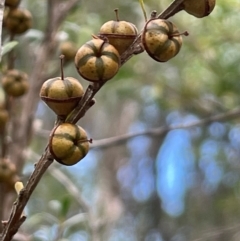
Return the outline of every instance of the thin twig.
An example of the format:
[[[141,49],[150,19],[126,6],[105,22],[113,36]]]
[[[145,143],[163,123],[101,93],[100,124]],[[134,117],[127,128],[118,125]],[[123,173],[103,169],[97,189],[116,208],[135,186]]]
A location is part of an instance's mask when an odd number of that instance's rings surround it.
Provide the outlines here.
[[[6,187],[5,183],[1,182],[0,183],[0,219],[1,217],[0,221],[1,221],[3,216],[4,216],[4,207],[5,197],[4,193],[6,192]],[[1,233],[3,228],[1,224],[0,227],[0,235]]]
[[[1,241],[10,241],[13,236],[18,230],[21,225],[25,221],[26,217],[22,216],[22,212],[28,201],[32,193],[36,187],[42,176],[50,165],[51,165],[54,160],[50,153],[48,144],[45,149],[45,152],[41,158],[37,163],[35,169],[31,175],[27,183],[25,188],[23,189],[18,197],[17,201],[13,205],[9,220],[7,221],[2,233]],[[82,103],[84,107],[74,114],[72,117],[71,123],[75,123],[79,120],[75,117],[78,116],[82,117],[89,106],[95,93],[101,88],[100,87],[93,89],[93,92],[90,92],[91,96],[86,95],[86,102]],[[55,124],[55,128],[63,121],[58,118]],[[87,205],[85,205],[84,208],[87,209]]]
[[[57,11],[53,14],[57,17],[55,19],[55,23],[57,26],[61,26],[60,25],[64,20],[69,13],[77,4],[78,2],[79,4],[79,0],[69,0],[64,3],[63,1],[63,3],[59,3],[59,0],[57,0],[58,5],[59,5],[58,9],[54,9]],[[49,0],[50,2],[53,0]]]
[[[17,232],[19,228],[25,220],[27,218],[24,216],[22,216],[23,211],[30,197],[40,180],[42,176],[50,165],[52,164],[53,160],[52,156],[51,155],[47,150],[36,165],[35,169],[29,179],[25,187],[20,193],[16,201],[13,205],[9,220],[7,222],[5,227],[4,228],[2,235],[1,241],[10,241],[15,233]]]
[[[84,114],[85,107],[90,105],[90,102],[95,95],[101,88],[103,86],[103,82],[102,84],[99,84],[96,88],[92,88],[91,84],[85,93],[84,97],[80,102],[74,111],[69,115],[71,116],[67,118],[66,122],[71,122],[76,123],[85,113]],[[121,57],[121,65],[122,65],[130,59],[133,55],[138,54],[144,51],[141,46],[141,40],[142,30],[141,33],[138,35],[133,43],[126,52],[123,53]],[[182,4],[184,0],[175,0],[157,17],[160,18],[167,19],[183,9]],[[72,119],[72,115],[73,113],[76,118],[75,120]],[[79,115],[75,115],[76,112],[79,112]]]
[[[19,134],[20,137],[28,136],[29,125],[31,126],[32,123],[31,116],[35,109],[37,104],[36,93],[38,93],[42,83],[42,81],[35,81],[36,77],[41,79],[44,67],[40,68],[38,67],[44,65],[45,61],[55,49],[55,45],[54,44],[57,30],[69,11],[77,4],[78,0],[69,0],[68,2],[59,4],[56,0],[48,0],[49,12],[49,24],[45,38],[41,47],[42,52],[36,62],[37,70],[33,71],[32,76],[31,76],[35,83],[25,100],[28,101],[30,98],[32,103],[24,108],[24,113],[29,115],[23,115],[24,117],[22,120],[25,126]],[[24,189],[20,193],[12,208],[9,220],[7,221],[3,231],[1,241],[10,241],[21,225],[25,221],[26,217],[22,215],[23,210],[27,203],[32,193],[40,180],[42,176],[53,161],[47,145],[45,152],[42,157],[38,162]],[[98,85],[90,85],[87,90],[84,96],[77,107],[77,108],[70,116],[67,121],[71,123],[76,123],[85,113],[93,103],[93,98],[103,85],[102,83]],[[121,64],[123,64],[135,54],[142,52],[140,44],[141,36],[140,33],[131,47],[121,57]],[[160,14],[159,18],[167,18],[173,15],[179,11],[182,4],[183,0],[175,0],[167,9]],[[20,147],[24,147],[27,143],[26,139],[22,144],[18,143]]]
[[[14,126],[21,126],[21,128],[14,129],[14,131],[12,135],[13,139],[12,152],[13,152],[12,159],[18,166],[18,170],[22,170],[24,163],[24,159],[22,154],[22,150],[24,150],[29,142],[29,138],[31,137],[31,129],[35,111],[37,107],[39,100],[39,92],[42,85],[45,79],[48,66],[46,64],[51,58],[57,46],[56,41],[57,32],[61,24],[64,19],[63,16],[67,17],[66,16],[69,12],[79,1],[75,0],[70,0],[60,4],[58,0],[48,0],[48,24],[45,31],[45,36],[42,43],[39,47],[39,51],[30,76],[30,87],[29,91],[22,100],[20,110],[22,106],[21,116],[15,118]]]
[[[108,147],[125,142],[130,139],[139,136],[143,135],[158,136],[164,135],[170,131],[178,129],[187,129],[191,128],[205,125],[214,122],[219,121],[224,121],[240,117],[240,108],[237,108],[237,109],[229,111],[225,113],[218,114],[204,119],[199,120],[184,124],[179,124],[166,126],[162,126],[157,128],[153,128],[146,130],[138,132],[126,134],[120,136],[114,137],[98,140],[94,140],[92,146],[91,144],[91,148],[101,148]]]
[[[76,186],[72,181],[72,180],[65,175],[62,171],[57,168],[54,168],[54,166],[49,169],[50,174],[62,184],[74,198],[78,203],[83,210],[85,212],[89,212],[90,208],[86,202],[82,198],[78,188]]]
[[[88,109],[96,102],[92,100],[94,99],[93,98],[99,90],[100,90],[104,83],[100,84],[94,85],[89,85],[84,94],[84,95],[76,107],[69,115],[66,119],[66,122],[71,123],[77,123],[77,121],[83,117]]]
[[[165,10],[157,16],[157,18],[162,19],[167,19],[173,16],[177,13],[183,10],[184,9],[183,4],[184,0],[176,0],[172,2],[166,9],[167,10]]]
[[[2,26],[3,20],[4,10],[5,0],[0,0],[0,27],[1,25],[0,30],[0,61],[1,63],[2,51],[2,40],[1,42],[2,38]]]
[[[25,219],[21,217],[23,210],[31,195],[41,178],[44,173],[51,164],[53,160],[50,154],[47,150],[43,156],[37,164],[34,171],[30,177],[28,182],[26,186],[19,196],[18,199],[14,205],[10,218],[3,233],[2,241],[8,241],[11,236],[15,234],[22,223]],[[120,143],[134,137],[142,135],[149,135],[156,136],[163,135],[172,130],[181,129],[185,129],[205,125],[212,122],[219,121],[223,121],[240,117],[240,108],[224,113],[219,114],[197,121],[185,124],[172,125],[168,126],[161,126],[163,127],[149,129],[149,130],[136,133],[123,135],[121,136],[104,139],[99,141],[95,141],[95,144],[92,145],[93,148],[111,146],[111,145]],[[81,199],[81,206],[88,210],[90,209]],[[74,189],[74,194],[76,191]]]
[[[93,143],[92,143],[90,148],[105,148],[123,143],[129,140],[138,136],[146,135],[153,136],[159,136],[163,135],[172,130],[181,129],[190,129],[190,128],[202,126],[213,122],[222,122],[227,120],[234,119],[240,117],[240,108],[236,108],[236,109],[223,113],[215,115],[214,115],[210,117],[195,121],[185,124],[179,124],[167,126],[163,126],[149,129],[137,132],[124,134],[125,135],[121,135],[114,137],[107,138],[99,140],[93,140]],[[37,129],[36,134],[42,136],[40,137],[48,138],[49,136],[49,131],[45,130],[38,130]]]
[[[40,53],[35,63],[36,68],[33,70],[31,78],[32,82],[31,83],[32,86],[29,92],[26,96],[26,104],[23,103],[24,109],[19,122],[23,124],[22,128],[18,128],[14,137],[16,149],[15,161],[19,166],[19,170],[21,170],[23,165],[23,158],[21,154],[28,142],[29,130],[32,123],[32,117],[36,107],[38,99],[37,97],[40,87],[41,87],[42,78],[46,66],[45,63],[55,48],[55,40],[57,31],[60,25],[70,10],[77,4],[78,0],[70,0],[62,5],[57,0],[48,0],[48,15],[49,25],[47,26],[46,33],[43,43],[42,42]],[[47,147],[45,152],[37,164],[24,189],[18,197],[17,201],[13,205],[9,220],[4,222],[4,229],[0,241],[10,241],[21,225],[25,220],[26,216],[21,216],[22,212],[35,188],[40,180],[42,176],[54,160],[51,156]],[[37,77],[41,81],[35,81]],[[32,102],[28,102],[30,98]]]
[[[4,216],[4,204],[6,199],[4,193],[6,193],[6,187],[5,183],[1,182],[0,183],[0,222]],[[2,55],[2,34],[3,18],[4,14],[5,0],[0,0],[0,61],[1,63]],[[0,149],[1,147],[0,154],[0,158],[6,157],[5,156],[7,147],[6,138],[6,126],[1,130],[0,137],[0,142],[1,144]],[[2,229],[3,229],[2,225],[0,223],[0,234],[2,233]]]
[[[209,231],[204,231],[203,229],[202,234],[200,238],[197,238],[191,241],[202,241],[212,239],[214,239],[214,235],[215,236],[231,231],[233,231],[235,228],[237,232],[238,231],[240,226],[240,223],[236,223],[238,224],[231,225],[224,227],[225,226],[218,228],[214,228],[207,230]]]

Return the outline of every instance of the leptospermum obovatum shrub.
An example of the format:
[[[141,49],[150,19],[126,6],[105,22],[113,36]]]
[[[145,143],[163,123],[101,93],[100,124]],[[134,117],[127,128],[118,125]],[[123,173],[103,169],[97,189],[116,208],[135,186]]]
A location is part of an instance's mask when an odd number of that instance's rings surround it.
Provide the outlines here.
[[[97,34],[93,36],[87,43],[80,47],[75,57],[75,65],[79,74],[90,83],[89,87],[83,93],[72,94],[73,89],[71,86],[73,83],[68,76],[65,82],[65,77],[53,77],[51,81],[47,82],[47,90],[53,88],[54,82],[60,81],[64,94],[51,96],[47,91],[40,92],[41,98],[53,109],[57,116],[57,120],[49,138],[49,142],[44,153],[35,168],[25,188],[15,203],[15,207],[12,212],[9,219],[5,224],[2,237],[2,241],[6,241],[16,233],[18,229],[24,221],[26,217],[22,216],[23,209],[44,172],[55,158],[60,163],[66,165],[73,165],[86,155],[91,141],[81,127],[77,126],[76,122],[83,117],[86,112],[94,103],[93,97],[103,86],[108,81],[116,75],[120,67],[130,58],[146,50],[150,57],[159,62],[165,62],[176,56],[179,52],[182,44],[182,35],[175,24],[165,20],[182,10],[184,10],[188,13],[200,18],[204,17],[210,14],[214,7],[216,1],[198,0],[175,0],[168,8],[159,15],[155,13],[151,14],[151,19],[147,20],[145,25],[141,31],[137,31],[136,27],[130,23],[125,24],[133,31],[123,31],[118,32],[118,25],[122,26],[122,23],[117,16],[117,21],[113,22],[113,29],[110,31],[101,28]],[[60,108],[68,109],[67,99],[76,98],[80,98],[67,111],[59,112]],[[61,107],[56,108],[55,103],[63,102]],[[63,152],[62,147],[66,148]],[[10,33],[14,31],[9,29]],[[160,19],[161,21],[154,21]]]

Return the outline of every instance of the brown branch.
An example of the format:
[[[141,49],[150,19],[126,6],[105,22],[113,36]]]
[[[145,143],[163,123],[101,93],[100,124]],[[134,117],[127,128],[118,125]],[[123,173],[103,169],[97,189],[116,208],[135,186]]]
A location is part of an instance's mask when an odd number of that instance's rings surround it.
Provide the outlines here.
[[[4,12],[5,0],[0,0],[0,61],[1,63],[2,51],[2,28],[3,18]],[[5,191],[5,187],[4,183],[0,183],[0,221],[3,216],[4,211],[4,207],[5,195],[4,196]],[[4,127],[0,134],[1,151],[0,152],[1,157],[4,157],[5,155],[4,150],[6,150],[6,140],[5,136],[6,131]],[[0,227],[0,234],[2,230],[2,227]]]
[[[32,127],[32,123],[34,118],[34,114],[38,104],[39,100],[39,92],[42,85],[45,80],[48,67],[47,62],[51,59],[54,52],[56,48],[56,35],[59,28],[62,22],[70,10],[76,5],[78,1],[74,0],[68,1],[65,4],[61,3],[57,0],[48,0],[48,26],[46,26],[46,34],[44,39],[39,49],[38,54],[31,73],[30,78],[30,88],[28,93],[24,97],[22,101],[21,106],[18,106],[18,109],[22,109],[21,116],[16,116],[12,126],[21,126],[21,128],[14,128],[12,135],[13,142],[11,148],[13,154],[12,158],[13,162],[18,165],[18,170],[22,170],[24,163],[24,159],[22,155],[22,151],[24,150],[28,143],[31,137]]]
[[[2,28],[3,18],[4,12],[5,0],[0,0],[0,61],[1,63],[2,49]]]
[[[13,133],[13,140],[14,144],[11,149],[14,154],[14,162],[18,164],[20,170],[22,169],[24,161],[22,152],[28,144],[28,140],[30,136],[31,128],[35,110],[38,102],[38,94],[42,84],[46,80],[43,80],[44,74],[47,67],[46,64],[50,58],[56,47],[55,44],[57,30],[69,11],[77,4],[78,0],[70,0],[64,3],[60,3],[56,0],[48,0],[48,24],[46,34],[42,44],[39,49],[37,58],[30,79],[30,88],[29,92],[25,97],[23,103],[23,108],[21,116],[15,126],[21,126],[21,128],[17,128]],[[2,234],[1,241],[10,241],[21,225],[25,221],[26,217],[22,215],[23,210],[27,203],[32,193],[36,187],[42,176],[53,161],[47,145],[45,152],[42,157],[38,162],[24,189],[20,193],[16,201],[13,205],[9,220],[4,222],[5,226]],[[79,119],[83,117],[88,108],[94,103],[93,98],[103,85],[102,83],[98,85],[90,85],[75,111],[73,111],[67,121],[71,123],[76,123]],[[132,46],[121,57],[121,64],[123,64],[135,54],[139,53],[142,51],[140,43],[141,37],[141,33],[136,39]],[[157,17],[161,18],[167,18],[180,11],[183,0],[176,0],[164,11]]]
[[[155,136],[159,136],[167,134],[169,131],[179,129],[190,129],[190,128],[202,126],[216,121],[222,122],[227,120],[231,120],[240,117],[240,108],[236,108],[236,109],[223,113],[215,115],[212,116],[204,119],[199,120],[185,124],[180,124],[167,126],[163,126],[155,128],[153,128],[138,132],[125,134],[114,137],[107,138],[99,140],[93,140],[93,143],[91,144],[91,148],[106,148],[115,145],[121,144],[133,138],[144,135],[147,135],[155,137]],[[38,135],[45,138],[48,138],[50,132],[46,130],[37,130],[36,133]]]
[[[47,149],[45,153],[37,164],[34,171],[31,176],[24,190],[20,194],[17,201],[14,204],[11,215],[3,232],[2,241],[8,241],[16,233],[18,229],[24,221],[26,217],[21,217],[23,210],[29,199],[33,191],[37,185],[41,178],[44,173],[54,160]],[[180,124],[176,125],[164,126],[157,128],[153,128],[146,131],[139,132],[131,134],[126,134],[121,136],[104,139],[99,141],[95,141],[95,144],[92,145],[92,148],[107,147],[118,144],[125,141],[140,135],[147,135],[156,136],[163,135],[167,133],[172,130],[181,129],[187,129],[208,124],[217,121],[224,121],[240,117],[240,108],[227,112],[219,114],[197,121],[192,122],[187,124]],[[85,210],[89,210],[89,208],[83,200],[80,200],[81,205]],[[77,192],[74,188],[73,193]]]
[[[21,126],[21,128],[14,129],[12,133],[12,139],[13,141],[11,145],[12,157],[13,162],[17,164],[19,172],[21,171],[24,164],[24,160],[23,151],[27,145],[31,134],[31,128],[34,115],[39,98],[39,91],[43,82],[46,80],[43,78],[46,72],[47,65],[46,64],[50,58],[56,47],[55,42],[57,31],[61,23],[68,12],[77,2],[76,0],[68,1],[63,6],[54,0],[49,0],[48,9],[48,24],[45,37],[41,46],[40,47],[34,67],[30,77],[30,89],[18,108],[23,110],[22,111],[20,118],[16,116],[13,120],[13,127]],[[26,186],[24,190],[13,205],[9,220],[5,224],[1,239],[2,241],[11,240],[12,236],[17,232],[22,223],[25,219],[21,217],[22,211],[29,199],[31,195],[41,178],[41,177],[53,160],[49,155],[48,149],[47,148],[42,158],[39,161]],[[62,7],[60,12],[58,10]]]
[[[0,222],[4,216],[4,209],[5,197],[4,193],[6,193],[6,187],[5,183],[1,182],[0,183],[0,219],[1,217]],[[1,224],[0,225],[0,235],[1,233],[3,228]]]
[[[22,215],[23,210],[27,203],[32,193],[36,187],[42,176],[50,165],[51,165],[54,160],[50,153],[48,145],[46,146],[45,152],[41,158],[37,163],[35,169],[29,179],[24,190],[22,190],[17,200],[13,205],[9,220],[4,222],[5,224],[3,231],[2,238],[1,236],[1,241],[10,241],[13,236],[18,230],[21,225],[25,221],[26,217]],[[101,88],[100,85],[96,85],[95,88],[90,88],[90,97],[86,94],[87,101],[91,97],[90,101],[83,102],[83,108],[78,111],[72,115],[71,114],[72,119],[69,123],[76,123],[78,120],[78,118],[83,116],[85,112],[89,107],[93,97],[97,91]],[[55,122],[55,127],[59,125],[63,121],[58,118],[56,124]],[[88,206],[82,203],[83,207],[88,210]]]
[[[27,218],[24,216],[22,216],[23,211],[32,193],[36,187],[42,176],[50,165],[52,164],[53,160],[52,156],[51,155],[47,150],[36,165],[35,169],[29,179],[25,187],[20,193],[16,201],[13,205],[9,220],[5,222],[5,226],[2,234],[1,241],[8,241],[12,240],[13,235],[17,232],[19,228],[25,220]]]
[[[96,93],[100,90],[104,83],[103,83],[96,86],[92,86],[90,85],[85,93],[84,97],[74,111],[70,115],[66,121],[67,122],[71,122],[75,123],[81,118],[82,118],[86,111],[88,106],[91,106],[91,102]],[[122,65],[130,59],[134,54],[138,54],[144,51],[141,46],[141,32],[136,38],[134,42],[129,48],[127,51],[122,54],[121,59],[121,65]],[[183,9],[182,4],[184,0],[175,0],[157,17],[160,18],[164,18],[166,19],[172,16]],[[73,114],[75,117],[75,119],[72,118]],[[77,114],[75,113],[80,112]]]
[[[22,190],[17,200],[13,205],[9,220],[5,222],[5,226],[4,227],[2,236],[0,241],[10,241],[13,236],[18,230],[21,225],[25,221],[26,217],[22,215],[23,210],[27,203],[32,193],[36,187],[42,176],[50,165],[51,165],[54,160],[50,153],[49,149],[47,144],[45,152],[41,158],[37,163],[35,169],[29,179],[24,190]],[[92,101],[92,99],[95,94],[100,88],[98,84],[95,88],[90,88],[90,97],[86,94],[87,101],[91,97],[90,101],[83,103],[83,108],[82,108],[71,116],[72,118],[70,123],[77,123],[79,116],[82,117]],[[55,122],[55,127],[59,125],[62,120],[58,119],[56,123]],[[88,206],[83,204],[83,200],[82,202],[83,207],[88,210]]]
[[[84,94],[84,95],[80,101],[77,106],[69,115],[66,120],[66,122],[73,123],[77,123],[79,119],[80,119],[84,116],[86,112],[95,102],[93,99],[93,98],[95,95],[101,88],[104,84],[104,83],[101,84],[89,85]]]
[[[165,10],[156,17],[162,19],[167,19],[173,16],[177,13],[183,10],[184,9],[183,4],[184,0],[176,0],[172,2],[166,9],[167,10]]]
[[[80,0],[69,0],[64,3],[59,3],[59,0],[48,0],[48,23],[49,23],[46,30],[46,34],[45,39],[47,40],[52,38],[52,36],[55,36],[57,32],[57,31],[64,20],[69,13],[75,6],[79,1]]]
[[[78,2],[79,4],[79,0],[69,0],[64,3],[59,4],[59,8],[56,13],[55,15],[56,17],[55,24],[57,24],[59,26],[63,21],[69,13],[76,5]],[[53,0],[49,0],[50,2]],[[59,0],[57,0],[58,3]]]
[[[8,221],[4,221],[4,226],[1,241],[10,241],[14,235],[18,230],[27,217],[23,216],[22,217],[23,210],[27,203],[32,193],[36,187],[40,180],[42,176],[54,160],[49,150],[49,149],[48,145],[47,145],[44,153],[40,159],[37,163],[34,170],[29,179],[24,189],[19,194],[16,202],[14,202],[11,212],[10,217]],[[85,204],[83,200],[81,200],[81,204],[82,206],[85,210],[89,210],[89,208],[86,203]],[[58,118],[55,124],[55,129],[62,121],[62,120]],[[76,117],[73,114],[73,121],[70,123],[73,123],[77,121]],[[77,116],[80,113],[76,113]]]
[[[165,135],[166,134],[170,131],[178,129],[187,129],[195,127],[201,126],[217,121],[224,121],[240,117],[240,108],[237,108],[237,109],[229,111],[225,113],[218,114],[210,117],[189,123],[185,124],[179,124],[167,126],[162,126],[157,128],[153,128],[146,130],[138,132],[127,134],[122,135],[120,136],[114,137],[98,140],[94,140],[92,146],[91,144],[91,148],[104,148],[123,143],[130,139],[135,137],[144,135],[157,136]]]
[[[90,209],[90,208],[86,202],[82,198],[78,188],[76,186],[69,177],[65,175],[62,171],[57,168],[53,166],[49,169],[50,174],[61,183],[74,198],[78,203],[80,205],[84,212],[88,213]]]

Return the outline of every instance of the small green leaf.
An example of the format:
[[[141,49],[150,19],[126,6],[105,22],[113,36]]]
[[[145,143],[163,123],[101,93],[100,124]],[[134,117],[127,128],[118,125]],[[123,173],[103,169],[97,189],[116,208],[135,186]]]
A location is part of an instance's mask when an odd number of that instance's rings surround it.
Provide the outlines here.
[[[68,212],[71,205],[71,198],[68,196],[64,196],[66,197],[63,197],[61,204],[62,204],[61,215],[61,217],[66,218]]]
[[[145,22],[147,22],[147,16],[144,4],[144,0],[139,0],[140,5],[145,19]]]
[[[16,41],[12,41],[7,43],[3,46],[2,51],[2,56],[9,52],[18,45],[18,42]]]

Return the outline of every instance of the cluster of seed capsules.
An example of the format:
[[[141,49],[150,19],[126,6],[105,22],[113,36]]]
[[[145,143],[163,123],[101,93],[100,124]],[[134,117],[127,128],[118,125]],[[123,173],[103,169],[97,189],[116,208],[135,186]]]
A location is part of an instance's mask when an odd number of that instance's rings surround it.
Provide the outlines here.
[[[98,36],[93,35],[93,39],[84,44],[78,51],[75,57],[75,63],[78,73],[85,79],[92,82],[105,82],[113,78],[118,71],[121,65],[121,55],[126,51],[127,51],[138,35],[138,31],[135,25],[129,22],[116,20],[117,21],[108,21],[101,27]],[[142,35],[142,44],[147,53],[155,60],[161,62],[167,61],[176,55],[180,50],[182,43],[182,38],[176,27],[168,20],[158,19],[150,19],[145,26]]]
[[[32,25],[32,16],[30,12],[26,9],[22,9],[18,7],[20,3],[20,0],[5,0],[5,7],[3,21],[3,25],[4,29],[8,31],[8,34],[12,36],[22,34],[29,30]],[[25,72],[15,69],[9,69],[3,72],[1,81],[1,85],[6,95],[16,98],[21,96],[25,94],[29,89],[28,76]],[[9,118],[9,116],[4,104],[5,103],[0,103],[0,130],[5,128],[5,126]]]
[[[87,135],[84,129],[77,125],[69,123],[62,123],[54,128],[50,136],[49,145],[49,149],[55,160],[60,163],[64,165],[70,166],[75,164],[85,157],[88,152],[89,148],[89,140],[87,139]],[[68,115],[77,105],[83,96],[84,92],[83,87],[77,79],[70,77],[66,77],[62,76],[50,79],[49,79],[43,83],[40,92],[40,96],[43,101],[54,111],[59,118],[65,119]]]
[[[114,77],[121,65],[121,55],[129,48],[136,38],[138,34],[136,26],[129,22],[119,20],[117,15],[117,21],[110,21],[104,24],[100,29],[98,36],[93,36],[93,39],[82,46],[78,51],[75,58],[75,64],[79,74],[86,80],[94,82],[104,82]],[[171,22],[167,20],[155,18],[154,17],[147,21],[141,34],[141,42],[144,49],[153,59],[159,62],[166,62],[178,54],[182,45],[182,34],[187,35],[188,32],[180,33],[175,25]],[[196,1],[192,0],[185,0],[182,5],[182,10],[184,10],[190,14],[200,18],[209,15],[215,5],[215,0],[200,0]]]
[[[9,36],[14,37],[12,36],[23,34],[27,31],[32,27],[32,16],[30,12],[26,9],[19,8],[20,0],[5,0],[5,7],[3,19],[3,27],[7,32]],[[25,72],[15,69],[9,69],[4,71],[1,80],[1,86],[6,96],[12,98],[16,98],[21,96],[25,94],[29,89],[28,76]],[[15,166],[9,159],[5,158],[0,158],[0,182],[4,182],[9,188],[13,187],[18,178],[17,175],[17,171]],[[6,103],[1,101],[0,106],[0,135],[2,134],[9,119],[9,113],[6,107]]]
[[[117,21],[109,21],[102,25],[97,36],[93,35],[93,39],[89,41],[79,48],[75,57],[75,66],[80,76],[89,81],[95,83],[104,83],[114,77],[118,71],[121,65],[121,55],[131,46],[138,35],[137,27],[129,22],[119,20],[118,15],[116,10]],[[179,52],[182,45],[182,37],[174,24],[167,20],[153,18],[146,22],[145,26],[141,35],[141,41],[142,45],[151,58],[159,62],[165,62],[174,57]],[[69,123],[62,123],[53,130],[50,138],[49,149],[55,160],[64,165],[74,165],[87,155],[89,148],[89,141],[83,128],[77,125]],[[77,105],[81,99],[84,93],[83,88],[77,79],[70,77],[63,78],[63,76],[50,79],[43,83],[40,93],[41,98],[57,115],[65,119]],[[200,4],[195,4],[195,1],[189,0],[184,1],[184,10],[197,17],[203,17],[208,15],[213,9],[215,4],[215,0],[199,0]]]

